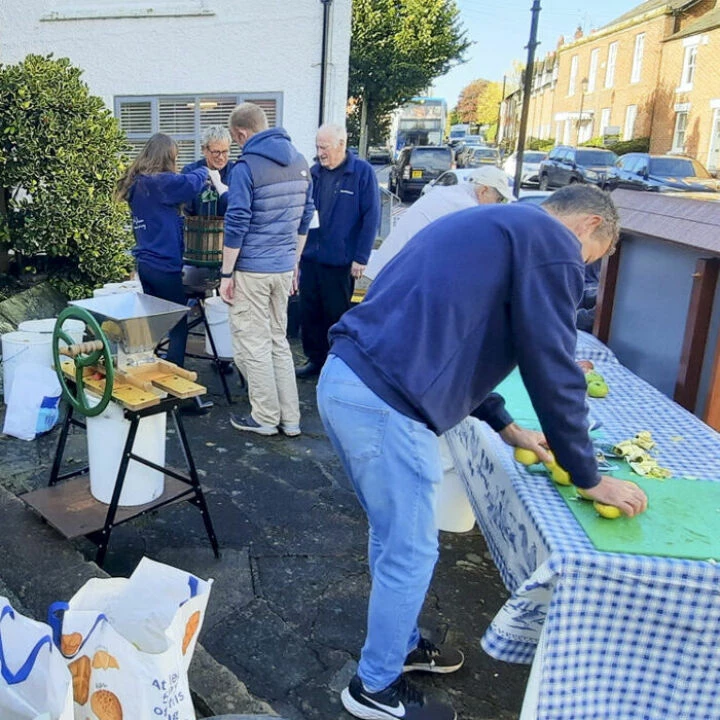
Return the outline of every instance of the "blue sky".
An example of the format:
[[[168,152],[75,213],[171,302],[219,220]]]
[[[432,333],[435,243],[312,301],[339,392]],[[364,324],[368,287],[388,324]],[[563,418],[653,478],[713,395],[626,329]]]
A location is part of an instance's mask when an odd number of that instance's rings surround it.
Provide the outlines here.
[[[467,53],[468,62],[455,68],[434,83],[432,95],[446,98],[449,108],[454,107],[462,89],[475,79],[482,78],[502,82],[503,74],[511,74],[513,59],[525,61],[530,31],[532,0],[455,0],[469,39],[475,43]],[[604,25],[640,4],[642,0],[598,0],[592,3],[587,0],[542,0],[538,28],[538,40],[540,44],[536,49],[536,59],[555,49],[559,35],[571,38],[579,25],[587,32]]]

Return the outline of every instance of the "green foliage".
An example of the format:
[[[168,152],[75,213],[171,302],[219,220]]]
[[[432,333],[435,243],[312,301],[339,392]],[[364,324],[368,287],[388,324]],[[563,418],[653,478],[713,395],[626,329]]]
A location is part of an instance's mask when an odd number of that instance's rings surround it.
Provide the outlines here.
[[[605,148],[606,146],[602,137],[594,137],[580,144],[579,146],[584,147],[601,148]]]
[[[385,145],[388,140],[390,132],[390,123],[391,119],[390,115],[379,115],[375,114],[370,118],[367,130],[369,145]],[[346,127],[348,134],[348,145],[353,146],[359,146],[360,130],[361,109],[360,105],[355,104],[348,108],[346,119]]]
[[[401,106],[426,89],[434,79],[444,74],[461,59],[469,44],[459,18],[459,11],[454,0],[354,0],[352,10],[352,29],[349,76],[349,96],[367,104],[368,124],[372,126],[373,118],[386,116],[394,109]]]
[[[549,151],[555,144],[554,140],[550,139],[544,139],[529,137],[526,141],[525,145],[525,149],[529,150],[540,151]]]
[[[608,148],[618,155],[621,155],[632,152],[641,152],[645,153],[649,152],[650,142],[650,137],[642,137],[624,141],[620,141],[609,145]]]
[[[24,264],[32,264],[33,257],[46,255],[51,281],[70,297],[86,297],[94,287],[126,277],[132,264],[128,252],[132,242],[127,209],[113,200],[114,187],[122,167],[127,144],[115,120],[100,98],[91,96],[78,68],[73,67],[68,59],[29,55],[20,64],[0,66],[0,244],[15,251]]]

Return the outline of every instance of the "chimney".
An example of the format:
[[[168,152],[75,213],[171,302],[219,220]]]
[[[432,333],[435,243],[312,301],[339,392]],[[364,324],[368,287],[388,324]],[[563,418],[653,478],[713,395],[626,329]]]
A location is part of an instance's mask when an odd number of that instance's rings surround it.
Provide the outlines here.
[[[578,26],[574,34],[574,40],[578,40],[582,38],[583,36],[583,31],[581,26]]]
[[[558,48],[564,45],[565,41],[564,36],[562,35],[560,35],[557,42],[557,46]]]

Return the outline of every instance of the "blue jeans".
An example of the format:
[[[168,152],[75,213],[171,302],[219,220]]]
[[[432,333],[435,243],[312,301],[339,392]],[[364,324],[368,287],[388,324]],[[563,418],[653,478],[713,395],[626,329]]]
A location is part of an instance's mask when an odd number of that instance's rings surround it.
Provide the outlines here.
[[[436,491],[442,476],[437,437],[424,425],[396,411],[371,391],[339,357],[329,354],[316,389],[320,415],[329,437],[345,468],[369,522],[368,558],[372,582],[369,604],[367,634],[357,673],[368,691],[375,692],[388,686],[401,674],[406,655],[417,646],[419,639],[417,622],[438,556],[438,536],[435,518]]]

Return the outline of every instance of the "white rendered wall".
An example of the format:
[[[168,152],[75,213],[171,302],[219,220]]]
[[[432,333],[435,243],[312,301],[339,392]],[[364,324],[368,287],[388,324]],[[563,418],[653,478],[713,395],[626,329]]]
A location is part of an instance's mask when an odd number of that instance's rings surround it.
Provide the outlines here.
[[[31,53],[66,57],[83,70],[85,83],[112,109],[114,96],[282,92],[282,124],[309,161],[314,155],[314,140],[319,114],[323,5],[317,0],[125,0],[0,0],[0,63],[16,63]],[[326,121],[344,122],[347,90],[351,13],[351,0],[334,0],[331,7],[329,58],[326,91]],[[77,19],[103,13],[121,17]]]

